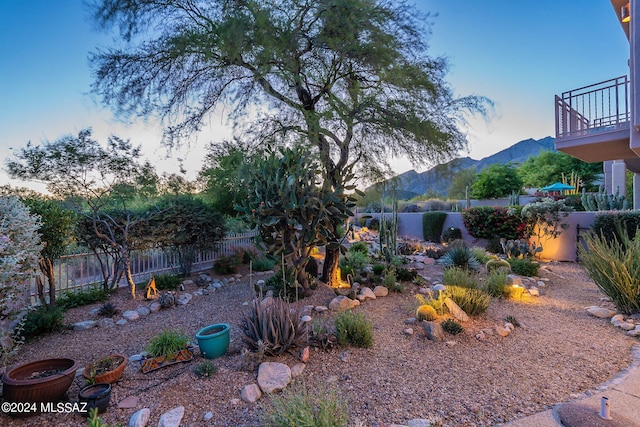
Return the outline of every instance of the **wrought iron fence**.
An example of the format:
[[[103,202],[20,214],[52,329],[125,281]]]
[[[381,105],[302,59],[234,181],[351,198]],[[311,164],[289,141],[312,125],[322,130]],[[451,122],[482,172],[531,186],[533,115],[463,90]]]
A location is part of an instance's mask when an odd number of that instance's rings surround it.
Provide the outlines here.
[[[99,255],[104,261],[110,259],[105,254],[81,253],[79,254],[70,254],[63,256],[55,262],[54,267],[56,286],[56,294],[60,295],[65,292],[81,290],[81,289],[103,283],[104,277]],[[134,282],[139,283],[148,279],[154,274],[174,272],[180,267],[176,254],[171,251],[156,248],[139,251],[131,251],[131,270]],[[254,244],[254,238],[257,233],[252,231],[247,233],[235,234],[229,234],[219,244],[216,249],[202,251],[198,253],[192,267],[192,272],[200,272],[212,268],[214,261],[218,258],[232,255],[240,248],[251,248]],[[37,300],[37,287],[34,278],[30,288],[32,301]],[[112,263],[104,266],[110,274],[114,274],[114,267]],[[126,286],[126,279],[122,278],[118,286]]]
[[[556,112],[556,135],[557,139],[585,136],[596,133],[617,130],[621,125],[630,122],[630,83],[627,75],[616,78],[562,93],[562,96],[555,96]]]

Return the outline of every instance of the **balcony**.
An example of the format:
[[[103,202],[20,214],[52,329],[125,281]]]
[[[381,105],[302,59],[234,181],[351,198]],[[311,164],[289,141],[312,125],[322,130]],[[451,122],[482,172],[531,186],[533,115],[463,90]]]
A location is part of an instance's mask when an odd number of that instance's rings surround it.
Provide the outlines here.
[[[593,162],[623,159],[635,159],[639,156],[630,149],[630,83],[626,75],[613,79],[565,92],[560,96],[555,96],[556,120],[556,149],[587,162]]]

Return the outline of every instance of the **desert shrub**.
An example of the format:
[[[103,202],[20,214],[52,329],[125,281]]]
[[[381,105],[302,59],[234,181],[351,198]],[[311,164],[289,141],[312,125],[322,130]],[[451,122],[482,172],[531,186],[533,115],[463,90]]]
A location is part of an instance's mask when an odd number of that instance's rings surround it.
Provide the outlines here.
[[[457,267],[469,270],[477,270],[480,268],[480,264],[473,254],[472,250],[464,246],[456,246],[450,248],[446,254],[441,259],[442,264],[447,268]]]
[[[364,253],[359,251],[349,251],[346,255],[342,256],[339,261],[339,265],[344,279],[346,279],[346,275],[349,274],[353,277],[361,269],[369,262],[369,258],[368,253]]]
[[[456,240],[462,239],[462,233],[460,229],[455,227],[450,227],[443,231],[442,236],[442,240],[445,242],[450,242]]]
[[[95,287],[89,287],[75,292],[71,291],[66,292],[57,300],[56,305],[65,310],[72,308],[92,304],[98,302],[104,302],[109,298],[110,292],[101,287],[93,286]]]
[[[477,274],[473,273],[468,270],[458,267],[452,267],[444,270],[443,275],[443,281],[444,285],[449,286],[458,286],[468,288],[479,288],[479,279]]]
[[[615,238],[620,242],[623,240],[618,229],[624,231],[630,240],[634,239],[638,228],[640,227],[640,211],[616,211],[600,212],[596,215],[592,229],[597,236],[603,235],[609,243]]]
[[[488,254],[486,250],[480,247],[472,247],[471,250],[472,255],[477,259],[479,263],[484,264],[491,259],[492,259],[491,255]]]
[[[411,270],[404,268],[400,267],[396,267],[396,276],[397,280],[405,282],[410,282],[416,279],[418,275],[418,274],[415,270]]]
[[[527,257],[523,258],[512,258],[507,260],[511,267],[512,273],[523,276],[532,277],[537,276],[539,268],[539,264],[531,259]]]
[[[213,269],[216,274],[222,275],[226,275],[233,274],[237,273],[238,268],[242,263],[242,257],[237,255],[228,256],[219,258],[215,260],[213,265]]]
[[[614,238],[610,241],[604,236],[591,233],[585,236],[586,248],[579,246],[580,257],[589,275],[604,294],[609,297],[617,309],[623,313],[628,314],[640,313],[640,255],[640,238],[630,239],[629,235],[621,226],[617,231],[621,239]]]
[[[434,259],[440,259],[446,252],[446,250],[440,247],[432,246],[430,246],[423,249],[424,256],[425,255]]]
[[[296,283],[293,277],[292,269],[286,269],[283,278],[282,270],[279,270],[265,281],[265,288],[273,288],[273,295],[291,302],[295,301],[296,297],[301,297],[299,290],[297,296],[296,289]]]
[[[375,275],[382,275],[386,268],[383,264],[375,264],[372,266],[372,270]]]
[[[346,427],[348,423],[348,410],[346,402],[336,391],[313,387],[307,387],[302,383],[296,383],[286,389],[281,393],[273,396],[269,406],[264,406],[260,417],[262,424],[268,427],[287,427],[294,426],[317,427]]]
[[[424,304],[419,306],[416,310],[416,318],[421,321],[423,320],[430,321],[437,319],[438,315],[435,309],[432,305],[428,304]]]
[[[258,300],[254,300],[249,311],[240,319],[240,326],[243,333],[242,340],[252,351],[258,351],[259,349],[268,355],[279,355],[292,348],[305,346],[305,333],[299,311],[292,312],[290,304],[281,298],[275,298],[267,305]]]
[[[359,252],[363,253],[368,256],[369,252],[369,247],[366,242],[361,241],[359,241],[352,244],[349,249],[349,252]]]
[[[351,311],[344,311],[336,316],[334,320],[337,340],[342,347],[350,344],[355,346],[368,348],[373,346],[373,324],[361,313],[355,313]]]
[[[386,287],[389,291],[394,292],[404,292],[404,287],[397,279],[396,272],[396,268],[394,267],[388,269],[383,277],[382,286]]]
[[[42,335],[47,333],[61,330],[63,326],[64,313],[61,307],[57,306],[53,307],[54,306],[42,305],[31,311],[29,311],[25,317],[22,332],[23,336],[28,337],[32,337]]]
[[[424,240],[438,243],[441,241],[441,237],[444,223],[446,219],[447,213],[434,211],[435,212],[425,212],[422,217],[423,232],[423,236]]]
[[[269,271],[273,269],[276,263],[276,261],[267,257],[256,257],[252,262],[252,267],[253,271],[258,272]]]
[[[500,298],[508,298],[510,294],[509,286],[507,284],[507,280],[508,272],[503,269],[498,269],[490,272],[485,278],[483,289],[485,290],[485,292],[493,297]]]
[[[422,250],[422,246],[419,241],[413,240],[406,240],[399,244],[397,250],[398,254],[403,255],[409,255],[417,253]]]
[[[487,251],[492,253],[497,254],[503,253],[503,249],[499,237],[493,237],[487,241],[486,249]]]
[[[456,335],[463,332],[464,330],[463,326],[458,322],[452,319],[447,319],[440,323],[444,331],[452,335]]]
[[[513,239],[523,238],[527,228],[527,224],[522,219],[520,215],[521,208],[517,207],[495,207],[483,206],[481,207],[475,207],[463,210],[462,215],[463,222],[470,235],[478,239],[491,239],[496,237],[500,238]]]
[[[151,357],[166,356],[186,348],[190,339],[188,335],[176,330],[165,330],[152,337],[145,349]]]
[[[157,290],[177,290],[181,282],[181,278],[179,276],[170,274],[161,274],[154,276]]]
[[[217,373],[217,368],[212,360],[205,360],[194,368],[193,370],[196,375],[200,377],[207,378],[211,377]]]
[[[371,218],[368,223],[368,228],[375,231],[379,230],[380,226],[380,220],[376,217],[372,218]]]
[[[447,286],[447,290],[449,293],[451,299],[466,313],[471,316],[484,313],[487,309],[491,300],[491,296],[479,289],[475,289],[456,286]]]

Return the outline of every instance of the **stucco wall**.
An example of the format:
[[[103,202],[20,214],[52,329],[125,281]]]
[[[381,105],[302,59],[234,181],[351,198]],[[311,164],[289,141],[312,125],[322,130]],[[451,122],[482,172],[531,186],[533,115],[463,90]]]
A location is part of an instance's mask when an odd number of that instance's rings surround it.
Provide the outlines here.
[[[584,228],[588,228],[593,224],[596,212],[572,212],[565,220],[568,226],[557,239],[542,240],[543,250],[539,256],[543,259],[559,261],[576,261],[577,235],[577,226]],[[423,213],[398,213],[398,236],[408,238],[423,240],[422,223],[422,217]],[[451,227],[459,228],[462,232],[463,240],[471,245],[482,246],[486,246],[486,241],[482,240],[477,240],[470,236],[463,223],[461,213],[453,212],[447,212],[447,216],[443,228],[445,229]],[[380,214],[365,214],[374,217],[380,217]],[[384,214],[390,218],[392,214]]]

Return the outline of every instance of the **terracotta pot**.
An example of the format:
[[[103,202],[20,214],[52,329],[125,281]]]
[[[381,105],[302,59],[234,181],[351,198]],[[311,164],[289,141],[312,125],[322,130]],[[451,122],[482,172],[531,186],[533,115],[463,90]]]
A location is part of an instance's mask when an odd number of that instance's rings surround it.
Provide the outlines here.
[[[92,375],[92,367],[96,362],[86,365],[83,371],[83,376],[87,379],[92,379],[96,383],[113,383],[119,379],[122,375],[126,367],[127,361],[127,357],[122,354],[113,354],[108,357],[120,359],[121,363],[113,370],[105,372],[98,374]]]
[[[4,400],[12,402],[27,402],[31,403],[48,402],[57,402],[63,399],[75,376],[78,364],[75,360],[66,358],[51,358],[23,364],[6,371],[2,376],[3,392]],[[49,371],[56,372],[49,375],[39,377],[35,374]]]

